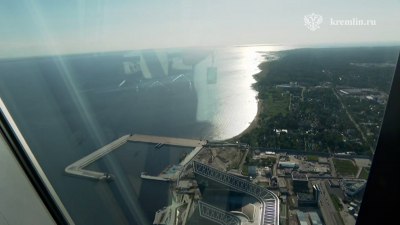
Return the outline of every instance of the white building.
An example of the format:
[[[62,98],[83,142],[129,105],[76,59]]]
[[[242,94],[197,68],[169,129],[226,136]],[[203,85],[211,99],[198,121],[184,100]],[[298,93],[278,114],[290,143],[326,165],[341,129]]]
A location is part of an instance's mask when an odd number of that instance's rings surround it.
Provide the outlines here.
[[[299,168],[299,165],[295,163],[289,162],[279,162],[278,164],[278,168]]]
[[[311,225],[322,225],[322,223],[320,219],[320,218],[316,212],[311,212],[310,211],[309,216],[311,223]]]

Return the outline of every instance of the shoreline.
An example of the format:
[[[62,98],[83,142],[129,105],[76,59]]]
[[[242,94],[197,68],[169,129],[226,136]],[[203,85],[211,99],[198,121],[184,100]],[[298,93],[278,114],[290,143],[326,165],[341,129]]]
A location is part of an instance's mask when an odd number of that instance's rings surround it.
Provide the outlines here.
[[[224,141],[229,142],[239,138],[248,133],[252,130],[258,127],[258,121],[260,113],[264,110],[262,102],[262,100],[257,98],[257,111],[256,115],[253,120],[247,128],[243,131],[237,135],[233,137],[223,140],[221,141]],[[260,72],[256,74],[252,75],[254,76],[258,75],[259,77],[260,78],[265,77],[268,72],[268,68],[267,67],[262,70],[260,68]],[[264,72],[264,74],[260,76],[261,71],[262,72]],[[257,90],[257,96],[255,97],[258,97],[258,92]],[[261,65],[263,62],[259,64]],[[258,82],[256,78],[256,82]],[[266,60],[265,62],[267,62]]]
[[[223,141],[229,142],[230,141],[234,141],[234,140],[239,138],[248,133],[252,130],[258,127],[258,122],[259,116],[260,114],[263,109],[262,102],[262,100],[258,99],[257,106],[257,111],[256,115],[253,120],[247,128],[239,134],[235,136],[228,139],[222,140]]]

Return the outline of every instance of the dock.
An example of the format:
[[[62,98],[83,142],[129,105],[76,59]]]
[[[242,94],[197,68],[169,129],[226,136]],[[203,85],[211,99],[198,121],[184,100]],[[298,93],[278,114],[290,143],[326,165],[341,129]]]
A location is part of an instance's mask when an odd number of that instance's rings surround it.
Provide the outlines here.
[[[127,138],[131,135],[126,135],[108,144],[94,152],[77,161],[65,168],[65,173],[72,175],[95,179],[103,180],[104,179],[112,179],[113,175],[105,173],[93,171],[86,170],[83,168],[94,162],[105,155],[111,152],[119,147],[123,145],[127,142]]]
[[[156,180],[159,181],[168,181],[171,179],[165,178],[164,178],[156,176],[147,175],[146,173],[142,173],[141,176],[142,179]]]
[[[178,166],[185,166],[199,153],[203,146],[207,144],[207,140],[201,140],[180,138],[170,137],[156,136],[137,134],[129,134],[123,136],[75,162],[65,168],[65,174],[68,175],[76,176],[93,179],[102,180],[110,180],[116,177],[115,175],[101,172],[86,170],[84,168],[95,161],[109,153],[115,150],[128,142],[134,142],[153,143],[161,147],[163,145],[168,145],[188,147],[193,147],[194,149]],[[145,175],[144,179],[162,180],[165,181],[170,179],[168,178],[157,176],[153,176]]]
[[[185,159],[178,165],[184,166],[190,162],[200,151],[203,147],[201,146],[202,147],[197,147],[189,154],[185,157]]]
[[[207,140],[202,140],[190,139],[180,138],[170,137],[156,136],[137,134],[133,134],[129,137],[128,137],[127,141],[135,142],[139,142],[152,143],[158,144],[162,143],[164,145],[170,145],[188,147],[201,147],[207,144]]]

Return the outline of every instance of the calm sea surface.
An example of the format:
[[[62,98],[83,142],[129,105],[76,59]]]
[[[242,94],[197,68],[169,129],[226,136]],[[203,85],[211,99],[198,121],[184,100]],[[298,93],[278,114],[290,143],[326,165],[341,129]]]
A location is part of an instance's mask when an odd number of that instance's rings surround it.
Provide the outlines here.
[[[155,212],[170,203],[169,183],[141,180],[140,173],[144,171],[155,176],[170,164],[177,164],[181,153],[192,149],[167,146],[157,150],[151,144],[129,143],[89,166],[90,169],[113,173],[117,178],[110,182],[101,182],[66,176],[62,173],[66,166],[121,136],[130,133],[135,133],[216,140],[223,140],[237,135],[247,128],[256,115],[257,110],[256,93],[250,86],[255,82],[252,75],[259,72],[258,66],[265,58],[266,52],[290,49],[295,47],[273,46],[219,48],[215,52],[214,67],[217,67],[217,84],[207,84],[207,68],[213,65],[211,55],[194,67],[194,75],[188,79],[192,84],[189,88],[188,81],[178,84],[172,93],[163,91],[161,86],[153,88],[149,91],[137,91],[136,82],[124,73],[122,63],[125,59],[122,53],[112,53],[99,56],[85,55],[6,61],[0,61],[0,95],[54,188],[76,224],[152,224]],[[118,86],[123,80],[127,80],[122,87]]]

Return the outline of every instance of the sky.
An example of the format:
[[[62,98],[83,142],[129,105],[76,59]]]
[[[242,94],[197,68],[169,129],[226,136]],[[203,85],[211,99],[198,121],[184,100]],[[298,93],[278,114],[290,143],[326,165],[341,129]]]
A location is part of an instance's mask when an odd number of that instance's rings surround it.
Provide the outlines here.
[[[6,58],[45,55],[56,55],[76,53],[99,52],[153,48],[166,48],[196,46],[220,46],[266,44],[318,46],[335,45],[400,45],[400,0],[235,0],[154,0],[150,1],[122,0],[115,1],[97,0],[84,0],[80,1],[68,0],[51,1],[43,0],[0,1],[0,58]],[[353,20],[353,18],[359,20],[375,20],[376,26],[353,26],[331,25],[331,20]],[[318,14],[324,17],[319,29],[312,31],[305,26],[304,16],[313,13]]]

